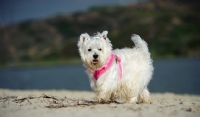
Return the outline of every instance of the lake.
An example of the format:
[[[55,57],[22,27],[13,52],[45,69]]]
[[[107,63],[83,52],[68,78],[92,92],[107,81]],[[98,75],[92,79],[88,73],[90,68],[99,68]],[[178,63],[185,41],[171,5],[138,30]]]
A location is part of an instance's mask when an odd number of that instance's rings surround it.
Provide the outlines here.
[[[41,90],[52,89],[56,89],[79,90],[84,90],[91,91],[88,78],[85,72],[85,68],[81,65],[73,65],[71,66],[63,66],[45,67],[23,68],[0,69],[0,88],[13,89],[23,89],[21,90],[30,89],[37,89]],[[164,60],[154,61],[153,65],[155,69],[153,77],[148,87],[151,92],[171,92],[181,94],[200,94],[200,59],[178,59],[174,60]]]

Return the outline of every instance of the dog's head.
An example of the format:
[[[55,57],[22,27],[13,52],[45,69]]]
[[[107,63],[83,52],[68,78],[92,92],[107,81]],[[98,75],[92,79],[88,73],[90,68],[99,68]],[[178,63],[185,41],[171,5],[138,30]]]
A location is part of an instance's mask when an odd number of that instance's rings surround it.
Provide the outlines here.
[[[87,33],[81,34],[77,45],[78,45],[79,51],[81,58],[84,63],[85,66],[91,70],[98,70],[105,66],[108,61],[109,60],[112,48],[112,46],[109,39],[107,37],[108,31],[103,31],[102,33],[98,33],[93,36],[89,36]]]

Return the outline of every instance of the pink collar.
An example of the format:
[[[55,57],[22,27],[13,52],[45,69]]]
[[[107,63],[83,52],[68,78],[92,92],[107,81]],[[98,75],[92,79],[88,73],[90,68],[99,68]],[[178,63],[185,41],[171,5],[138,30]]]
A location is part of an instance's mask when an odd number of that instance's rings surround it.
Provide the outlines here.
[[[97,81],[98,80],[100,76],[104,74],[112,65],[115,59],[117,64],[118,62],[120,73],[120,78],[122,78],[122,69],[121,60],[117,55],[113,54],[111,54],[110,60],[108,62],[106,66],[99,70],[96,70],[94,73],[94,77]]]

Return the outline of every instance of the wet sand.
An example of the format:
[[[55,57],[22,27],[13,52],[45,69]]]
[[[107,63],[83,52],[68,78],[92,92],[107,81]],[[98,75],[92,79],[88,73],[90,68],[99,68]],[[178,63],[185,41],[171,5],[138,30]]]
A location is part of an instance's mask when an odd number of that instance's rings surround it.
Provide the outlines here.
[[[200,95],[181,95],[170,93],[151,93],[151,104],[123,104],[116,102],[110,102],[102,104],[98,103],[93,99],[94,95],[94,92],[82,91],[56,90],[14,90],[0,89],[0,117],[40,117],[38,116],[45,117],[69,117],[67,116],[80,117],[84,116],[87,117],[123,117],[121,116],[127,117],[131,117],[138,116],[142,117],[146,116],[151,117],[170,117],[168,116],[177,117],[200,117]]]

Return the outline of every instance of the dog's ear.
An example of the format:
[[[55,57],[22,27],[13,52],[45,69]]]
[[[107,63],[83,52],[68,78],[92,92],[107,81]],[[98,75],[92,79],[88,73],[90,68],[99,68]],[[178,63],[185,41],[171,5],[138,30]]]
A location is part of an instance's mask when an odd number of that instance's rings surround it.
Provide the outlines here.
[[[80,41],[84,42],[90,39],[90,36],[86,33],[82,34],[80,36]]]
[[[83,33],[82,35],[81,33],[78,43],[78,47],[79,47],[85,42],[90,39],[90,37],[87,33]]]
[[[103,38],[104,39],[106,40],[107,38],[108,31],[103,31],[101,35]]]

